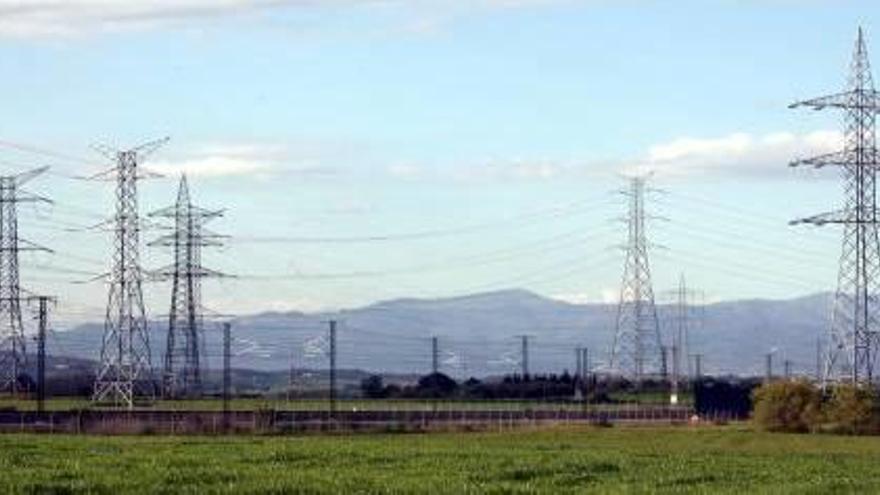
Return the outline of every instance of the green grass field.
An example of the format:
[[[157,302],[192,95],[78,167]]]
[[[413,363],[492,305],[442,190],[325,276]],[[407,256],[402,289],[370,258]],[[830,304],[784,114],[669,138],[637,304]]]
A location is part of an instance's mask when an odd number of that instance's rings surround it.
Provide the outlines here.
[[[210,438],[202,437],[92,437],[13,435],[0,436],[0,461],[5,476],[0,477],[0,492],[5,493],[395,493],[727,493],[880,493],[880,442],[875,438],[769,434],[752,432],[744,427],[704,428],[662,428],[557,429],[508,433]]]

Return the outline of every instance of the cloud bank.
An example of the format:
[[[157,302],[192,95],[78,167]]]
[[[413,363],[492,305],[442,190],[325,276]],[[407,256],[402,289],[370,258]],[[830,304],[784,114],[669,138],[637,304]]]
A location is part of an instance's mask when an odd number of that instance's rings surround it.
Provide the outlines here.
[[[170,159],[153,159],[146,164],[147,168],[163,175],[174,176],[184,173],[190,176],[201,177],[229,177],[242,176],[258,178],[266,178],[283,174],[303,176],[325,176],[334,175],[338,172],[329,166],[321,165],[310,158],[299,156],[297,151],[285,145],[277,144],[224,144],[220,145],[206,145],[194,148]]]
[[[666,178],[689,179],[728,177],[757,178],[791,177],[791,172],[786,165],[796,159],[832,152],[841,148],[843,141],[841,133],[834,131],[816,131],[803,134],[786,133],[751,134],[739,132],[717,137],[681,137],[650,146],[635,159],[598,161],[548,158],[544,159],[527,158],[495,159],[448,166],[423,164],[416,162],[395,162],[385,167],[385,175],[393,179],[412,181],[451,181],[465,183],[537,182],[601,177],[617,173],[626,175],[649,172]],[[341,173],[340,164],[350,163],[365,151],[342,143],[234,143],[205,145],[186,150],[170,159],[157,158],[147,163],[150,169],[166,175],[175,175],[184,172],[189,175],[207,177],[239,176],[264,177],[283,175],[312,176],[332,176]]]
[[[539,158],[499,160],[490,160],[451,167],[432,167],[412,165],[389,167],[388,172],[392,177],[443,180],[482,183],[514,181],[534,181],[572,180],[601,177],[617,173],[627,175],[650,173],[672,179],[690,179],[728,177],[755,178],[779,178],[792,177],[787,165],[793,160],[836,151],[842,148],[843,136],[840,132],[823,130],[800,134],[785,132],[758,134],[738,132],[716,137],[680,137],[650,146],[632,159],[603,160]]]
[[[644,172],[649,171],[671,177],[691,177],[725,175],[730,176],[769,176],[787,173],[784,165],[797,158],[827,153],[840,149],[844,140],[841,133],[834,131],[818,131],[799,135],[786,132],[757,135],[745,133],[735,133],[720,137],[708,138],[683,137],[650,147],[645,158],[634,165],[627,167],[627,172]]]
[[[24,38],[41,38],[66,37],[158,28],[176,24],[189,23],[226,17],[243,17],[262,14],[315,11],[321,9],[330,9],[337,12],[361,8],[382,10],[397,9],[410,16],[409,23],[413,26],[435,26],[443,19],[455,17],[463,13],[501,9],[514,9],[560,3],[561,0],[323,0],[27,0],[0,0],[0,36]]]

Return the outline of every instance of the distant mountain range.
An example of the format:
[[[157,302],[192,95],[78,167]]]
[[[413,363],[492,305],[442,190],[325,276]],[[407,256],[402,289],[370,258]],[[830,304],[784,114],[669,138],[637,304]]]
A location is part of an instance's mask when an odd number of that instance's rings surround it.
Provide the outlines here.
[[[529,335],[529,367],[531,372],[558,372],[575,368],[575,347],[588,346],[594,367],[606,365],[613,337],[616,306],[605,304],[573,304],[550,299],[520,289],[441,299],[399,299],[335,313],[268,312],[234,319],[233,366],[269,372],[290,368],[319,370],[327,365],[329,319],[338,319],[337,343],[339,368],[403,374],[429,372],[431,367],[431,337],[438,337],[441,370],[457,377],[499,375],[519,369],[522,335]],[[827,293],[787,300],[744,300],[713,303],[690,310],[690,354],[702,353],[703,371],[714,374],[763,374],[767,352],[773,352],[776,371],[781,374],[784,360],[791,360],[796,373],[814,373],[816,357],[816,339],[826,331],[831,298]],[[57,333],[49,348],[52,354],[96,360],[100,351],[102,325],[95,322]],[[206,357],[209,368],[217,368],[221,362],[221,342],[218,324],[205,324]],[[154,365],[160,364],[165,338],[164,322],[150,323]],[[674,307],[658,306],[664,340],[668,340],[673,324]]]

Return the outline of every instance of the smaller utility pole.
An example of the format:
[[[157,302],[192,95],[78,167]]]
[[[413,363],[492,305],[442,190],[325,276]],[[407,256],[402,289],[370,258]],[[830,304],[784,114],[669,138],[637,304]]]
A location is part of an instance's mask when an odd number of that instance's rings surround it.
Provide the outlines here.
[[[784,362],[784,376],[786,380],[790,380],[791,379],[792,371],[792,361],[788,359],[787,358]]]
[[[229,429],[230,403],[231,375],[231,324],[225,321],[223,324],[223,417],[224,429]]]
[[[672,352],[672,373],[671,380],[670,403],[674,405],[678,404],[679,400],[680,362],[680,350],[678,346],[674,344],[671,348]]]
[[[329,320],[329,331],[330,353],[329,357],[330,363],[330,376],[329,399],[329,405],[331,417],[335,416],[336,408],[336,361],[337,357],[336,340],[337,320]]]
[[[46,394],[45,385],[46,343],[46,337],[48,326],[48,304],[51,298],[47,296],[37,296],[38,306],[38,341],[37,356],[38,360],[37,367],[37,411],[42,414],[45,410],[45,398]]]
[[[529,337],[526,335],[521,335],[521,371],[523,380],[526,380],[529,374],[529,360],[528,351]]]
[[[661,377],[665,379],[668,377],[668,361],[669,347],[665,345],[661,345],[660,350],[661,348]]]
[[[293,349],[291,349],[289,353],[289,368],[288,372],[287,397],[287,401],[290,402],[291,400],[291,396],[293,388],[294,378],[294,368]]]
[[[703,353],[692,354],[695,364],[695,379],[700,379],[702,376],[702,363]]]
[[[584,346],[581,350],[582,354],[582,378],[585,382],[589,377],[591,367],[589,360],[589,348]]]
[[[581,350],[582,373],[580,379],[583,384],[582,389],[584,396],[584,404],[586,405],[588,401],[588,393],[590,389],[592,377],[591,378],[590,372],[591,368],[589,360],[589,348],[584,346]]]
[[[773,352],[771,352],[766,354],[766,363],[765,382],[770,383],[773,379]]]
[[[432,339],[432,373],[435,374],[439,373],[439,339],[435,335]]]

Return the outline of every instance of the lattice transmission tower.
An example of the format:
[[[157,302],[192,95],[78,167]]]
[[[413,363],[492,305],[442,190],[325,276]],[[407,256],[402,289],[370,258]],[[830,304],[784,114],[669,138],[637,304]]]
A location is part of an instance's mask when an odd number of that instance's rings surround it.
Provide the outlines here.
[[[18,204],[26,202],[49,202],[48,199],[20,189],[24,184],[47,170],[47,166],[17,175],[0,176],[0,370],[2,370],[2,389],[17,394],[19,377],[26,365],[26,350],[21,308],[22,299],[22,289],[20,285],[19,252],[29,250],[50,250],[18,237]]]
[[[170,219],[174,222],[173,232],[155,240],[149,245],[170,247],[175,255],[173,264],[156,271],[155,275],[158,280],[172,280],[172,289],[163,372],[163,396],[198,395],[202,388],[201,359],[204,354],[203,312],[201,286],[201,279],[208,277],[221,277],[226,275],[202,266],[201,251],[203,247],[222,245],[222,236],[209,231],[203,227],[208,222],[223,215],[223,210],[207,210],[194,205],[191,200],[186,176],[181,176],[176,205],[153,212],[149,216]]]
[[[136,396],[152,396],[155,392],[152,374],[149,338],[142,288],[144,274],[140,262],[140,233],[142,226],[138,208],[137,184],[140,179],[156,175],[141,169],[141,160],[167,142],[168,137],[124,151],[99,149],[116,162],[116,166],[94,177],[115,180],[116,214],[107,222],[114,232],[111,270],[107,275],[110,287],[109,291],[99,367],[94,385],[93,400],[132,408]]]
[[[792,162],[792,166],[808,165],[816,167],[839,166],[843,179],[844,201],[842,209],[794,221],[791,224],[805,223],[817,225],[836,224],[844,227],[837,288],[833,303],[828,350],[825,361],[824,380],[850,380],[854,382],[870,382],[874,380],[874,369],[878,347],[878,313],[880,309],[880,241],[878,231],[876,179],[878,163],[876,143],[876,117],[880,104],[880,96],[874,88],[863,31],[859,29],[847,87],[843,92],[791,104],[789,108],[808,107],[818,110],[827,108],[843,110],[844,114],[844,141],[842,150]]]
[[[646,233],[645,224],[646,217],[645,210],[646,177],[633,177],[630,181],[630,188],[622,192],[629,198],[629,208],[627,220],[628,230],[628,243],[624,246],[625,254],[625,262],[610,363],[612,371],[631,377],[639,381],[646,373],[660,373],[663,362],[663,350],[661,342],[659,321],[653,292],[648,255],[649,244]]]

